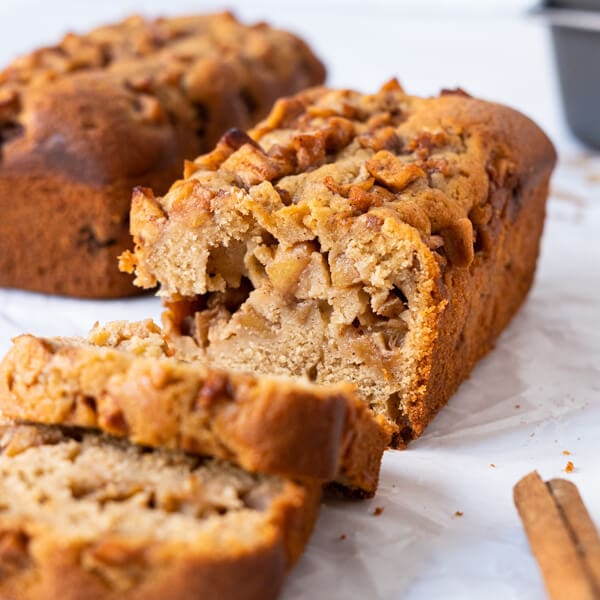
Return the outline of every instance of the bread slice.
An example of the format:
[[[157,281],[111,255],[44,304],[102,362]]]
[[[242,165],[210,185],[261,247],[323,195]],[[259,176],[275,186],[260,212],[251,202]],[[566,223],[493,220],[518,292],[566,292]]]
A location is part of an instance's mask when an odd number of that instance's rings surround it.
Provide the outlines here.
[[[141,188],[134,195],[130,222],[136,250],[122,256],[122,269],[136,272],[138,285],[151,288],[158,283],[167,307],[163,320],[173,343],[221,368],[276,374],[305,375],[319,383],[351,381],[370,409],[398,426],[397,446],[417,437],[494,341],[524,300],[533,279],[543,225],[548,182],[556,158],[551,142],[530,119],[506,107],[475,99],[459,90],[431,98],[410,97],[393,81],[374,94],[318,88],[278,102],[268,118],[248,133],[227,134],[213,152],[188,165],[186,179],[175,183],[165,197],[157,197]]]
[[[319,485],[302,486],[278,477],[250,474],[225,462],[166,451],[145,449],[111,437],[54,427],[4,424],[0,429],[0,597],[9,600],[159,600],[220,600],[227,598],[262,600],[275,598],[286,573],[302,551],[316,518],[319,498]]]
[[[250,471],[338,482],[357,495],[372,495],[377,486],[381,456],[390,439],[391,431],[382,420],[374,417],[355,395],[350,385],[320,386],[288,378],[260,377],[214,370],[169,357],[169,349],[160,329],[150,320],[136,323],[115,322],[92,330],[88,339],[76,338],[43,339],[28,335],[19,336],[0,365],[0,410],[8,418],[49,424],[72,425],[99,429],[142,445],[172,448],[229,460]]]

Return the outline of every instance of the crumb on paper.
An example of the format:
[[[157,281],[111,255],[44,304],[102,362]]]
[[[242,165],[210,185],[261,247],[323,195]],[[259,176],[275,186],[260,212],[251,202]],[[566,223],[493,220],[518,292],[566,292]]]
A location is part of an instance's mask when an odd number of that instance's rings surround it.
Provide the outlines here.
[[[586,171],[585,176],[586,180],[590,183],[599,183],[600,181],[600,172],[588,171]]]
[[[372,514],[374,516],[379,516],[383,513],[384,509],[384,507],[378,506],[377,508],[376,506]]]
[[[521,405],[520,404],[516,404],[515,407],[515,409],[520,409],[521,407]]]
[[[568,461],[565,467],[564,471],[567,473],[572,473],[574,470],[574,465],[572,461]]]
[[[535,436],[535,432],[532,432],[530,435],[530,437],[534,437]]]
[[[567,456],[571,455],[571,452],[567,450],[563,450],[562,453],[563,455]]]
[[[344,533],[340,534],[339,539],[340,540],[342,541],[346,539],[346,534],[342,534]]]
[[[457,511],[459,510],[455,511],[454,516],[457,517],[462,517],[464,513],[461,511]]]
[[[566,202],[578,207],[586,207],[586,200],[581,196],[577,194],[564,189],[560,189],[552,188],[551,195],[554,199]]]
[[[494,463],[490,463],[489,466],[491,468],[496,468],[496,465]]]

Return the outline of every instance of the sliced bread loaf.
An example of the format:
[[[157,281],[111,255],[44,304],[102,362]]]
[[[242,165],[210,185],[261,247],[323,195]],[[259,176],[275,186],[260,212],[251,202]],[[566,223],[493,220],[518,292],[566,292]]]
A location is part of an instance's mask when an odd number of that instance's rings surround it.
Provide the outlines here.
[[[19,336],[0,366],[0,409],[7,418],[34,422],[96,428],[142,445],[178,449],[232,461],[250,471],[339,483],[358,495],[372,495],[376,489],[382,453],[390,441],[391,429],[354,396],[352,385],[317,386],[298,379],[263,377],[214,370],[168,356],[170,352],[160,329],[150,320],[136,323],[115,322],[93,330],[88,338],[39,338],[29,335]]]
[[[318,383],[352,381],[366,404],[398,426],[397,446],[417,437],[499,335],[523,301],[532,283],[543,225],[549,178],[556,158],[552,143],[533,122],[510,108],[472,98],[459,90],[428,99],[409,96],[393,80],[372,96],[349,90],[313,89],[278,102],[268,118],[248,133],[228,132],[212,152],[187,165],[185,180],[176,182],[166,196],[156,198],[150,190],[137,189],[132,202],[131,225],[136,250],[122,256],[121,267],[137,274],[136,284],[150,288],[158,283],[167,308],[163,321],[174,342],[208,360],[215,367],[264,373],[306,376]]]
[[[311,531],[317,511],[320,485],[301,486],[279,477],[250,474],[230,464],[212,459],[203,459],[175,451],[148,450],[108,436],[55,427],[17,425],[5,423],[0,426],[0,598],[15,600],[118,600],[224,600],[268,600],[276,597],[287,570],[299,556]]]

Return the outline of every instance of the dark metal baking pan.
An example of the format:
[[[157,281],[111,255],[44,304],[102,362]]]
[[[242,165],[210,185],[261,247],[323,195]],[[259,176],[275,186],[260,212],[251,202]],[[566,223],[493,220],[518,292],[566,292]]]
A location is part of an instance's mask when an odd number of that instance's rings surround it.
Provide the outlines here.
[[[555,55],[559,76],[563,105],[568,125],[575,135],[586,144],[600,149],[600,0],[561,0],[545,2],[544,7],[534,11],[545,18],[551,26]]]
[[[600,10],[600,0],[548,0],[545,5],[548,8],[557,8],[562,9],[591,11]]]

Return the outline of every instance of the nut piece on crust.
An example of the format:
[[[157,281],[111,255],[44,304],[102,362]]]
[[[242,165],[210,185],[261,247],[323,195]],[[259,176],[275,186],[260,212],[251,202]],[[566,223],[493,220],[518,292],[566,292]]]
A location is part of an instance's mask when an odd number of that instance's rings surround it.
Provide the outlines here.
[[[531,120],[511,109],[452,92],[428,99],[408,96],[393,80],[374,95],[347,90],[313,89],[277,103],[270,116],[247,134],[253,142],[224,153],[224,143],[187,167],[187,180],[174,185],[167,195],[152,200],[166,217],[151,229],[141,219],[146,209],[141,202],[133,204],[131,223],[136,246],[127,264],[136,271],[138,285],[158,284],[166,306],[164,323],[172,344],[219,367],[262,373],[305,375],[319,383],[351,381],[368,407],[398,427],[397,446],[418,435],[491,345],[523,301],[532,282],[542,229],[549,177],[555,161],[554,149],[542,131]]]

